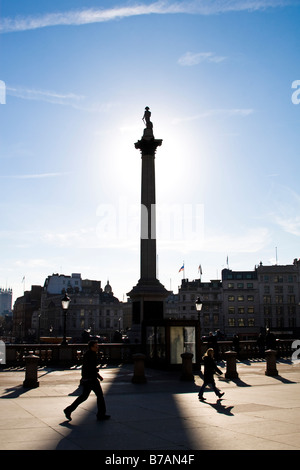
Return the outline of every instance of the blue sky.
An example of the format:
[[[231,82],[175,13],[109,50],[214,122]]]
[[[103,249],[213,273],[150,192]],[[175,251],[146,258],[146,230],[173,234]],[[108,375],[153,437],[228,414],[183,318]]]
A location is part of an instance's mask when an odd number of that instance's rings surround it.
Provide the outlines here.
[[[46,277],[53,273],[70,274],[77,271],[85,278],[101,280],[104,286],[108,278],[115,294],[122,300],[139,278],[139,214],[141,158],[134,144],[143,134],[142,118],[145,106],[150,106],[155,137],[164,140],[156,155],[156,190],[158,218],[158,278],[168,288],[176,292],[183,276],[178,272],[184,260],[186,278],[199,278],[198,265],[202,267],[202,280],[219,278],[228,258],[230,269],[252,270],[257,263],[275,264],[289,264],[299,256],[300,212],[299,171],[300,81],[299,59],[300,55],[300,2],[273,0],[124,1],[70,0],[0,0],[0,78],[6,94],[0,105],[0,192],[1,223],[0,234],[0,287],[13,287],[14,299],[35,284],[43,284]]]

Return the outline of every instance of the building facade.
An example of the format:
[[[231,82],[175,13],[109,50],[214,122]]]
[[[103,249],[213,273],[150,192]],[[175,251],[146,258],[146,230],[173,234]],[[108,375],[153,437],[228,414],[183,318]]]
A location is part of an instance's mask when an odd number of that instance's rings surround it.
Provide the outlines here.
[[[233,271],[225,268],[222,272],[223,305],[224,319],[224,330],[227,336],[231,337],[235,334],[239,334],[245,339],[249,339],[258,335],[261,329],[262,324],[260,315],[259,292],[257,270],[251,271]]]
[[[101,281],[89,280],[85,280],[81,279],[81,275],[76,273],[70,276],[66,276],[54,274],[46,279],[43,292],[41,298],[40,327],[38,329],[40,333],[39,337],[61,337],[63,333],[63,313],[61,303],[62,296],[66,291],[71,299],[67,315],[66,324],[67,336],[71,337],[73,342],[80,342],[84,332],[88,332],[92,336],[98,336],[109,341],[113,341],[115,333],[123,328],[123,313],[122,304],[113,294],[112,289],[108,281],[104,289],[101,288]]]
[[[8,315],[12,313],[12,289],[10,288],[0,288],[0,315]]]
[[[181,286],[179,289],[178,302],[177,319],[197,320],[200,321],[202,335],[208,335],[210,331],[220,330],[224,331],[224,322],[222,302],[222,284],[220,280],[213,280],[209,282],[201,282],[200,279],[192,281],[183,278]],[[202,309],[200,315],[196,310],[195,302],[199,296],[203,303]]]
[[[61,303],[63,295],[66,291],[71,299],[66,318],[66,334],[75,342],[81,342],[83,333],[87,332],[93,336],[98,336],[109,341],[114,341],[117,332],[131,326],[131,320],[128,316],[128,304],[121,302],[115,297],[108,281],[103,290],[101,286],[101,281],[82,279],[80,274],[76,273],[69,276],[54,274],[47,277],[43,286],[32,286],[31,291],[27,291],[15,301],[13,312],[13,335],[17,341],[38,342],[42,339],[49,339],[57,337],[62,337],[64,325],[64,314]],[[124,323],[124,313],[126,313]]]
[[[253,271],[235,271],[223,268],[222,275],[222,280],[203,282],[199,279],[191,281],[183,278],[178,294],[178,299],[170,301],[167,310],[172,317],[178,319],[199,319],[201,326],[201,336],[206,336],[208,332],[220,330],[228,339],[237,334],[243,339],[253,339],[270,327],[278,336],[288,336],[299,337],[300,333],[300,260],[295,259],[292,265],[281,265],[263,266],[261,262]],[[195,301],[199,295],[203,303],[203,307],[198,317],[195,307]]]
[[[288,265],[282,266],[278,265],[272,266],[263,266],[261,263],[257,269],[259,284],[259,301],[261,309],[261,321],[263,326],[280,331],[294,331],[300,330],[300,260],[295,259],[292,265]]]

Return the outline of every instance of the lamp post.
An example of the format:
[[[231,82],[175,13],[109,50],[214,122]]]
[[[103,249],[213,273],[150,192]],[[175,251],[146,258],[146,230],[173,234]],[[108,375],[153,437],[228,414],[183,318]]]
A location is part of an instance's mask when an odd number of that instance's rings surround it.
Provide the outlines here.
[[[201,299],[199,298],[201,297],[197,297],[195,304],[197,313],[198,313],[198,327],[199,331],[198,336],[198,356],[200,362],[201,348],[201,328],[200,315],[202,308],[203,304]],[[201,362],[200,364],[200,369],[201,367]]]
[[[68,343],[66,337],[66,321],[67,313],[71,299],[68,296],[66,292],[64,296],[61,300],[61,303],[64,315],[64,319],[63,334],[63,339],[61,345],[67,345]]]
[[[198,318],[200,324],[200,313],[202,309],[203,304],[200,298],[201,297],[198,297],[195,303],[196,309],[198,313]]]

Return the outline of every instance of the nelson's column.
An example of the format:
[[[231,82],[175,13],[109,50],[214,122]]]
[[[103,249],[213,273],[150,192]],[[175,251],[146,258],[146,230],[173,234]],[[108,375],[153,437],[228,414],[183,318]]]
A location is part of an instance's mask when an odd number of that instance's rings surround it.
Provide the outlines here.
[[[169,293],[157,278],[156,267],[157,256],[156,249],[156,209],[155,186],[155,154],[157,147],[161,146],[163,140],[154,138],[153,131],[153,125],[150,120],[151,114],[147,106],[143,118],[146,127],[143,133],[142,139],[135,143],[135,148],[140,150],[142,163],[141,180],[141,229],[140,252],[140,278],[136,286],[127,294],[130,298],[132,302],[132,318],[133,328],[140,336],[140,338],[143,342],[143,326],[149,325],[153,325],[163,319],[164,313],[164,301]]]

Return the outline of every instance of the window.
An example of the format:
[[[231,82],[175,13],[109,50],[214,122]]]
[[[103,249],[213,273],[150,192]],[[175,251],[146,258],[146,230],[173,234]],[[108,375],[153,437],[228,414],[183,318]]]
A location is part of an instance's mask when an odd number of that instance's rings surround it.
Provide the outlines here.
[[[252,295],[248,295],[247,298],[248,302],[253,302],[254,300],[254,296]]]
[[[250,327],[254,327],[255,326],[255,322],[254,318],[249,318],[248,321],[248,326]]]
[[[269,306],[264,306],[264,315],[267,316],[271,316],[272,314],[272,308]]]
[[[238,318],[238,326],[240,327],[244,327],[245,325],[245,320],[242,318]]]
[[[228,289],[234,289],[234,283],[228,283]]]
[[[238,295],[237,299],[239,302],[243,302],[244,300],[244,295]]]
[[[288,295],[288,303],[291,304],[295,304],[295,295]]]
[[[238,283],[237,286],[238,289],[244,289],[244,283]]]
[[[282,317],[278,317],[276,320],[276,326],[279,328],[283,328],[284,326],[284,321]]]
[[[296,307],[294,306],[288,306],[288,315],[292,315],[292,316],[296,315]]]
[[[235,319],[233,318],[229,318],[228,321],[228,326],[231,327],[235,327]]]
[[[245,313],[245,311],[244,307],[238,307],[238,314],[242,314],[241,315]]]
[[[253,283],[247,283],[247,288],[249,289],[253,289]]]
[[[235,297],[233,295],[229,295],[228,297],[228,301],[230,302],[234,302],[235,301]]]
[[[228,314],[230,315],[234,315],[235,313],[235,307],[228,307]]]
[[[276,306],[275,312],[276,310],[276,315],[281,316],[283,316],[284,310],[283,311],[283,306]]]
[[[249,314],[253,315],[254,313],[254,307],[248,307],[247,312]]]
[[[271,296],[265,295],[264,294],[263,301],[265,304],[271,304]]]

